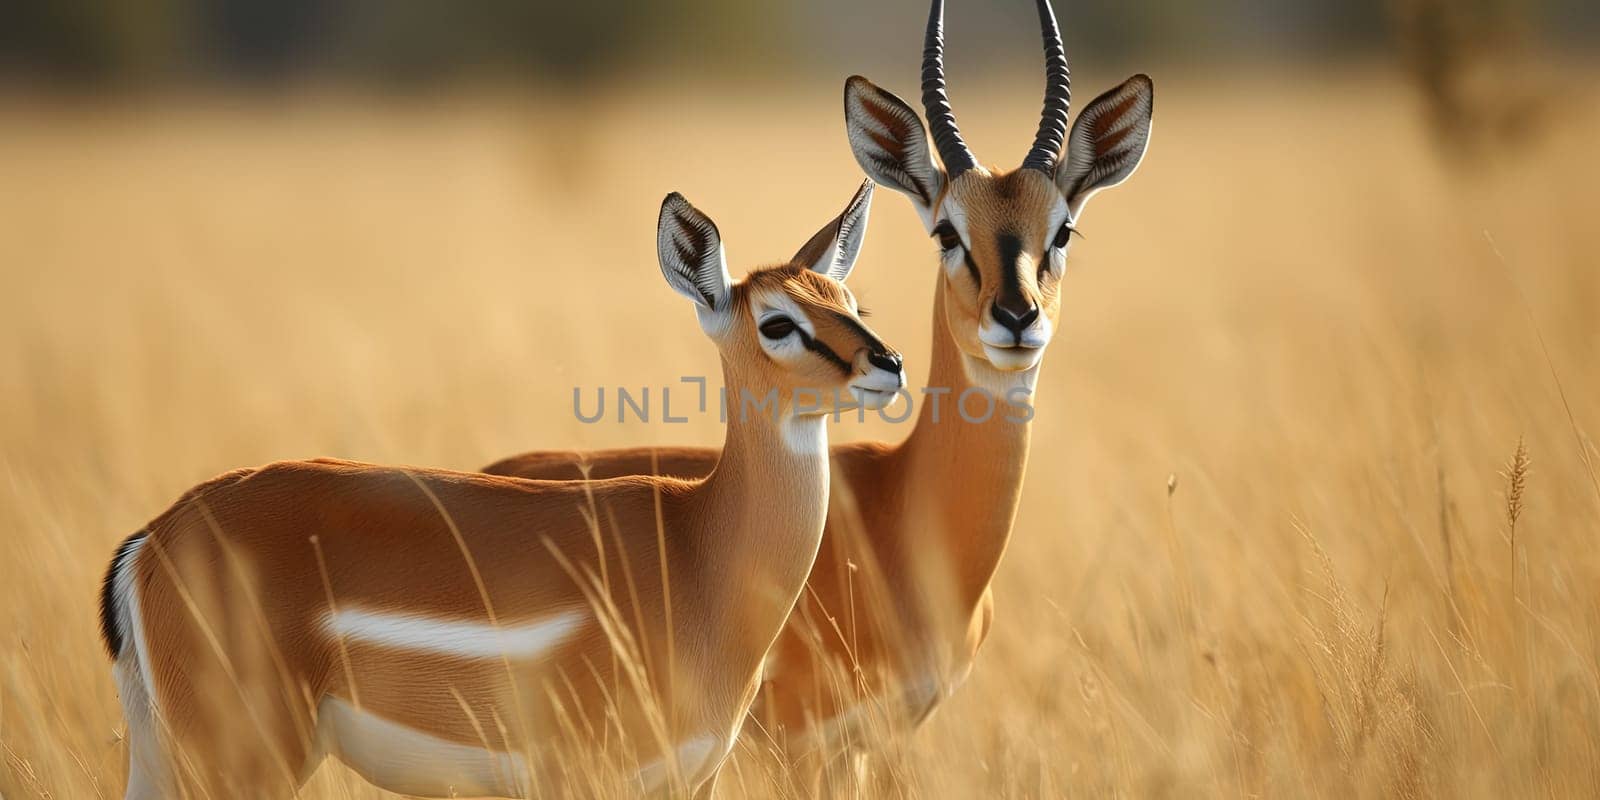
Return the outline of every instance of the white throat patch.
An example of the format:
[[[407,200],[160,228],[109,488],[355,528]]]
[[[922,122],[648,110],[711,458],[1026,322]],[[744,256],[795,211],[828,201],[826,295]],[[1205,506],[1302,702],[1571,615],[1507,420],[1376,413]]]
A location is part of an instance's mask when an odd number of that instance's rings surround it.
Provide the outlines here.
[[[827,453],[828,447],[825,423],[827,414],[820,414],[801,417],[789,417],[779,423],[786,447],[793,453],[799,455],[812,456]]]
[[[1035,389],[1039,370],[1042,362],[1024,370],[1014,371],[1006,371],[995,368],[992,364],[962,352],[961,361],[965,375],[970,383],[992,394],[998,402],[1004,402],[1008,397],[1008,392],[1015,390],[1026,390],[1026,394],[1020,396],[1031,402]]]

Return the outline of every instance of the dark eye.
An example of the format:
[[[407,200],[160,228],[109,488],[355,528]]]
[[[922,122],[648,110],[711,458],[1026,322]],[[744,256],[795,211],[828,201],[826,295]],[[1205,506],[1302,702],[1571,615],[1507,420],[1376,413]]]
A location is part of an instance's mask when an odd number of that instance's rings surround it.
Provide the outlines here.
[[[1064,223],[1058,231],[1051,246],[1055,249],[1061,249],[1065,247],[1069,241],[1072,235],[1077,233],[1076,229],[1071,226],[1070,223]]]
[[[934,230],[934,235],[938,238],[941,249],[945,251],[949,251],[961,246],[961,239],[950,222],[946,220],[939,223]]]
[[[779,340],[785,338],[796,330],[796,324],[790,319],[783,316],[775,316],[761,323],[759,329],[763,336],[772,340]]]

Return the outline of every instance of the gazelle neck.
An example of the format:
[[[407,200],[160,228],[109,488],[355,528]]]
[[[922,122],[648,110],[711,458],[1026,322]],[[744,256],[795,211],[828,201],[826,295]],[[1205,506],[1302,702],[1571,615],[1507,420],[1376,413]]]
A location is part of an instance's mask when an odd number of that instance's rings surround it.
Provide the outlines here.
[[[1008,398],[1031,407],[1038,366],[1019,372],[1003,372],[962,352],[950,330],[945,309],[946,276],[941,272],[935,296],[929,388],[950,390],[941,399],[936,419],[931,395],[920,398],[923,406],[913,431],[901,447],[902,475],[911,482],[903,487],[904,497],[927,498],[927,530],[940,540],[925,544],[939,549],[955,593],[945,600],[969,611],[986,590],[1008,542],[1026,466],[1031,428],[1031,411],[1008,405]],[[979,421],[989,407],[977,390],[985,391],[996,401],[988,420]],[[959,405],[963,393],[972,390],[965,415]]]
[[[708,578],[719,594],[739,600],[742,615],[752,621],[772,622],[747,626],[775,635],[810,571],[822,538],[829,492],[829,466],[825,422],[823,415],[795,416],[787,398],[779,397],[777,409],[740,404],[742,387],[760,395],[734,366],[724,362],[724,381],[727,388],[726,437],[719,462],[696,490],[706,519],[715,521],[701,541],[700,555]],[[761,651],[771,642],[760,642]]]

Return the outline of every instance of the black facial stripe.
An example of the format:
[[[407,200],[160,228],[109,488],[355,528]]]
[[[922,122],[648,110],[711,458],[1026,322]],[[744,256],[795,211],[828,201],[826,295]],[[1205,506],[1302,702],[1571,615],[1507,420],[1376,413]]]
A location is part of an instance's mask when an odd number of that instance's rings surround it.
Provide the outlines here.
[[[963,255],[964,263],[976,287],[981,287],[982,284],[980,272],[972,257],[970,251],[963,249]]]
[[[876,353],[888,353],[888,347],[870,331],[856,319],[846,314],[838,312],[833,312],[834,317],[841,323],[845,325],[867,342],[870,351]]]
[[[826,344],[809,335],[804,329],[797,326],[796,331],[806,349],[818,354],[841,370],[847,376],[854,373],[854,369],[850,362],[843,359]]]
[[[1018,266],[1023,247],[1021,239],[1012,233],[1005,233],[997,237],[1001,274],[1001,283],[996,301],[1003,307],[1022,307],[1028,305],[1022,291]]]

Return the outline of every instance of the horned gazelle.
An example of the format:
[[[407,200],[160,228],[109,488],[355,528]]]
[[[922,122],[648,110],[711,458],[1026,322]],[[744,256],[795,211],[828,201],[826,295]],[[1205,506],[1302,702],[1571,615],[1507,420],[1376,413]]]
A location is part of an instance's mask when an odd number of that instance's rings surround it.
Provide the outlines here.
[[[327,460],[281,463],[230,473],[198,486],[118,549],[105,580],[102,622],[131,735],[130,798],[177,797],[181,785],[210,797],[287,796],[331,753],[379,786],[414,796],[582,796],[598,791],[599,766],[622,771],[624,792],[706,790],[748,711],[762,661],[800,592],[821,538],[830,483],[824,420],[833,407],[883,407],[904,384],[900,357],[864,325],[844,280],[857,258],[867,222],[872,183],[866,181],[846,209],[785,265],[755,270],[737,284],[729,278],[717,227],[677,194],[661,207],[657,248],[667,283],[694,302],[701,327],[719,348],[729,400],[724,454],[702,480],[631,477],[591,482],[548,482]],[[743,406],[745,394],[777,404]]]
[[[844,491],[836,491],[823,546],[800,604],[772,654],[755,713],[767,735],[779,736],[793,758],[858,742],[874,717],[913,726],[964,679],[989,628],[993,603],[990,585],[1011,533],[1029,447],[1030,425],[998,413],[975,424],[952,407],[968,390],[982,390],[999,399],[1034,389],[1041,357],[1056,327],[1068,248],[1088,197],[1133,175],[1145,152],[1151,125],[1153,84],[1139,74],[1090,102],[1068,131],[1070,75],[1054,14],[1047,0],[1036,0],[1046,59],[1044,108],[1034,142],[1018,170],[992,171],[981,166],[962,139],[946,94],[943,61],[943,1],[933,0],[926,31],[921,95],[943,170],[932,159],[923,125],[907,103],[859,76],[848,79],[843,93],[849,144],[865,173],[909,197],[940,249],[929,388],[943,393],[943,408],[928,394],[910,436],[902,444],[848,443],[832,449]],[[487,472],[545,478],[637,474],[703,475],[718,460],[715,450],[634,448],[587,453],[529,453],[489,466]]]

